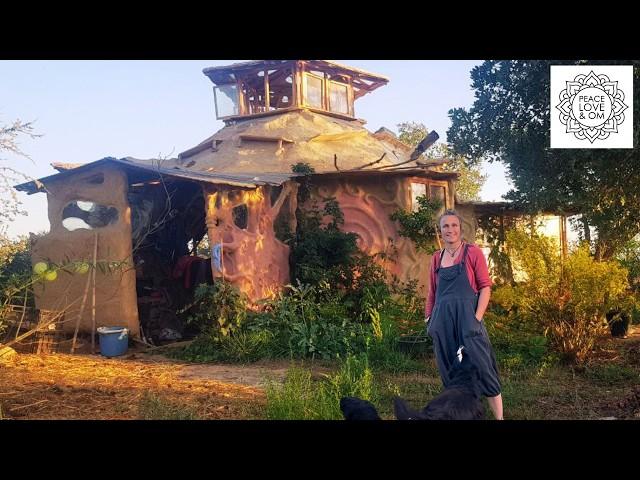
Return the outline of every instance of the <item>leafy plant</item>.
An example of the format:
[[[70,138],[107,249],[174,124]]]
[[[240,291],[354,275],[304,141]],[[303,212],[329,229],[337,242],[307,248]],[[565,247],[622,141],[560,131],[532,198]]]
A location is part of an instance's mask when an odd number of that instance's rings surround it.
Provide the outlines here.
[[[436,220],[436,216],[442,207],[442,203],[437,200],[430,200],[424,195],[417,197],[418,207],[415,211],[407,211],[400,209],[391,215],[390,220],[398,222],[400,226],[398,234],[411,240],[415,245],[417,249],[425,252],[431,254],[436,250],[434,243],[437,233]]]
[[[607,332],[606,313],[623,301],[628,289],[627,271],[615,261],[597,261],[591,256],[587,245],[583,245],[572,252],[563,260],[547,237],[535,235],[531,236],[519,230],[512,230],[507,233],[507,242],[511,259],[515,267],[524,273],[527,280],[515,286],[507,285],[500,286],[494,291],[493,300],[507,315],[536,326],[539,332],[547,337],[551,347],[569,361],[580,363],[584,362],[588,353],[593,349],[596,339]]]
[[[640,293],[640,238],[634,238],[622,246],[616,257],[623,267],[627,269],[629,273],[629,283],[634,292]]]
[[[217,281],[213,285],[203,284],[198,285],[194,293],[194,301],[187,309],[192,311],[187,319],[188,323],[194,324],[202,331],[206,331],[210,334],[226,336],[239,327],[246,317],[247,301],[246,296],[240,292],[238,288],[225,281]]]

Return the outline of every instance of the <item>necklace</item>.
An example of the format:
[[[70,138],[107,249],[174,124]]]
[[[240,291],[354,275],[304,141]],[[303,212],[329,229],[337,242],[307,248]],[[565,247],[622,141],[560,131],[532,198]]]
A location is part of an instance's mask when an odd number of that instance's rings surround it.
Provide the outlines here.
[[[445,248],[445,249],[450,255],[453,258],[462,245],[462,241],[459,246],[452,252]]]

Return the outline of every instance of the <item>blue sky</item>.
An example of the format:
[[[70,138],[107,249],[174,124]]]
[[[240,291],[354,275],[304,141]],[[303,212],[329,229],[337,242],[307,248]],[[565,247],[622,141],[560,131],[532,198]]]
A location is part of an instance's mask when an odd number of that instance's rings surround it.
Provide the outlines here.
[[[35,131],[44,135],[37,139],[21,138],[20,148],[32,157],[34,163],[2,153],[3,162],[35,178],[56,173],[49,164],[53,162],[86,163],[108,156],[146,158],[175,155],[195,145],[224,126],[215,118],[212,84],[202,73],[203,68],[228,64],[243,60],[161,61],[115,61],[0,61],[0,124],[7,124],[18,118],[24,121],[35,121]],[[450,125],[447,110],[457,107],[470,107],[474,100],[470,77],[470,70],[482,61],[339,60],[335,61],[384,75],[391,79],[389,84],[356,101],[356,116],[367,120],[366,128],[372,131],[384,126],[395,131],[398,123],[405,121],[419,121],[440,134],[440,141],[446,141],[446,132]],[[45,194],[28,195],[19,193],[28,217],[20,217],[9,226],[8,234],[14,236],[49,229]],[[483,165],[489,178],[481,193],[482,200],[498,200],[510,188],[501,164]]]

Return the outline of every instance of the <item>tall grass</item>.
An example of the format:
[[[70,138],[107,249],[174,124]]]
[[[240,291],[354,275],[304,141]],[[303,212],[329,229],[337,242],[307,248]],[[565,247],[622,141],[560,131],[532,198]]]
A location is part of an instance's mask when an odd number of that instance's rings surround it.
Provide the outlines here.
[[[282,385],[272,382],[268,383],[266,389],[267,402],[266,411],[267,418],[271,420],[338,420],[343,418],[339,406],[340,398],[347,396],[355,396],[368,400],[374,399],[373,376],[368,364],[366,355],[348,356],[341,364],[339,369],[335,374],[326,376],[323,380],[314,381],[309,370],[296,366],[290,368]]]

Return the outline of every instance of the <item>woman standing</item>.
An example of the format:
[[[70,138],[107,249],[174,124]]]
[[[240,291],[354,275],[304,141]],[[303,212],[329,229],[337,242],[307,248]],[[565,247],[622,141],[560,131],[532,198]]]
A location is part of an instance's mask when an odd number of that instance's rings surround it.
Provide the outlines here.
[[[461,217],[453,210],[447,210],[440,216],[439,223],[445,248],[433,255],[430,272],[430,287],[425,314],[428,334],[433,340],[435,356],[440,375],[445,388],[448,383],[447,373],[456,359],[459,346],[464,346],[481,372],[481,392],[487,399],[495,418],[502,421],[503,417],[501,386],[495,358],[486,329],[482,320],[490,298],[492,283],[483,253],[479,247],[463,242],[461,232]]]

